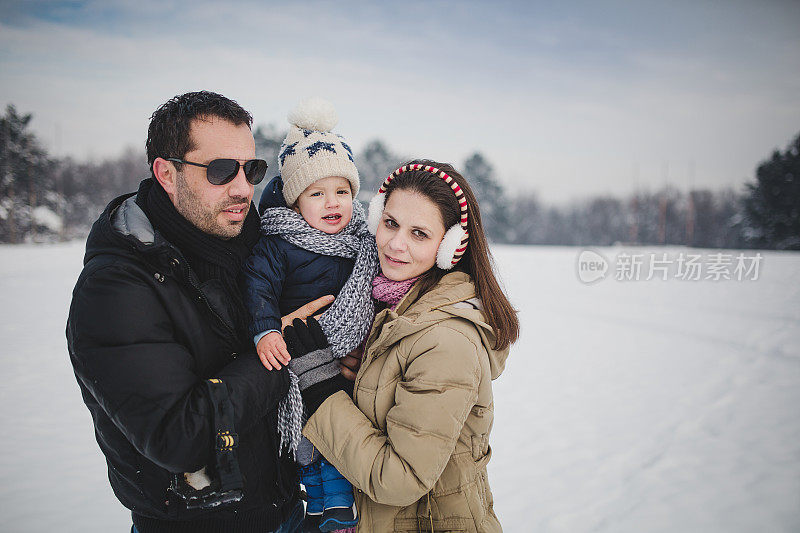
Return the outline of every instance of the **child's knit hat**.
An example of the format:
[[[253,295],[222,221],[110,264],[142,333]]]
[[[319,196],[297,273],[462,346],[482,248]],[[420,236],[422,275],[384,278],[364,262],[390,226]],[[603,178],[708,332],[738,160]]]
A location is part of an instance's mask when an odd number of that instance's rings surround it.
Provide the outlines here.
[[[291,125],[288,133],[280,148],[278,165],[283,183],[283,193],[288,206],[292,206],[303,191],[314,182],[327,177],[336,176],[343,177],[350,182],[354,199],[359,192],[359,175],[355,165],[352,151],[341,135],[335,134],[330,131],[339,121],[332,103],[320,98],[314,97],[302,101],[287,117]]]

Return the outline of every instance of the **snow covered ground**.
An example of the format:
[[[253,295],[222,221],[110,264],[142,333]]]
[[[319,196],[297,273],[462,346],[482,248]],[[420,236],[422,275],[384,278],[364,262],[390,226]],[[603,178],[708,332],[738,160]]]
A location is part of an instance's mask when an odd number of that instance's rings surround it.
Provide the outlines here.
[[[616,281],[612,268],[606,279],[587,286],[576,275],[577,248],[543,247],[498,247],[494,250],[508,290],[521,312],[522,337],[513,350],[504,375],[495,383],[496,411],[490,478],[498,515],[508,532],[790,532],[800,528],[800,253],[764,252],[758,280],[686,280]],[[94,439],[89,413],[82,403],[65,348],[64,327],[71,291],[81,266],[83,243],[45,246],[0,246],[0,332],[3,383],[0,389],[0,420],[4,429],[0,445],[0,531],[58,531],[105,532],[129,530],[129,514],[115,499],[106,480],[105,464]],[[667,252],[675,257],[686,249],[625,249],[629,253]],[[597,250],[611,260],[623,249],[603,248]]]

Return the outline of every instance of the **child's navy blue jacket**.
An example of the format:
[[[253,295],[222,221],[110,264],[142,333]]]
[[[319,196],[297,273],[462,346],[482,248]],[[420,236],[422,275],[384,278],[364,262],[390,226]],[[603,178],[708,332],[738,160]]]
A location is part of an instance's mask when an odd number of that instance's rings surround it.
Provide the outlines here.
[[[337,296],[352,272],[355,260],[334,256],[328,256],[305,250],[278,237],[262,235],[245,264],[242,273],[242,282],[244,301],[251,315],[249,331],[252,336],[268,330],[281,330],[281,317],[288,314],[314,299],[330,294]],[[259,204],[259,213],[270,207],[286,207],[282,192],[282,183],[279,176],[272,179],[262,194]]]

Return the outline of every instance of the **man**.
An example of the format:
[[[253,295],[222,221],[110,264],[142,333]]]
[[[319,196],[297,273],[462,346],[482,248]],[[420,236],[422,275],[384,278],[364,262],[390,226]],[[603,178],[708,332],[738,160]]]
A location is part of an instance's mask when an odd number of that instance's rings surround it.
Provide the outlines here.
[[[288,390],[288,371],[267,371],[258,359],[246,330],[246,316],[235,278],[258,236],[259,219],[251,202],[255,185],[265,176],[266,162],[256,159],[250,114],[234,102],[213,92],[194,92],[175,97],[156,110],[151,118],[146,146],[152,174],[136,192],[113,200],[94,224],[87,242],[84,267],[74,290],[67,327],[68,348],[83,398],[93,417],[97,440],[107,460],[110,483],[120,502],[130,509],[137,532],[243,532],[294,531],[302,518],[295,467],[287,453],[281,454],[277,426],[277,406]]]

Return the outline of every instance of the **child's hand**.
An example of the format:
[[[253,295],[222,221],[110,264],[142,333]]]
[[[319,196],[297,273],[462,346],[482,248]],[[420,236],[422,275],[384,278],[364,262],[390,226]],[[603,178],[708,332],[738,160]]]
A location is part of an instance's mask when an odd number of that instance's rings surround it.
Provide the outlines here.
[[[258,354],[264,366],[269,370],[281,368],[281,363],[286,366],[291,358],[288,352],[286,344],[281,334],[277,332],[271,332],[261,338],[258,342],[256,348]]]

